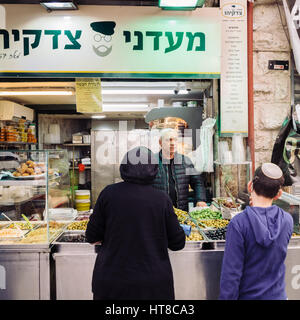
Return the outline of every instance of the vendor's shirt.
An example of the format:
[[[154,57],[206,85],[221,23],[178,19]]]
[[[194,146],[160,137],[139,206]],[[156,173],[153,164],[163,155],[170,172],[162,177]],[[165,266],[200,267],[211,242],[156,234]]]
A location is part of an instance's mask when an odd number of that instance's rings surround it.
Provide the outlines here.
[[[177,198],[175,186],[175,176],[174,178],[172,172],[171,168],[171,164],[172,166],[174,162],[174,159],[171,159],[170,162],[170,164],[168,164],[168,168],[169,186],[169,195],[171,199],[174,206],[177,207]]]

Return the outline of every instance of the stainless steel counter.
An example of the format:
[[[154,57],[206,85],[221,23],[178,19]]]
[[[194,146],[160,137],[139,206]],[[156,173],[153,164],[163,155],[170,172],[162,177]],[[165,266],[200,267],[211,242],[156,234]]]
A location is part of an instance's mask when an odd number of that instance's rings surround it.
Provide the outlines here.
[[[55,293],[53,293],[55,281],[54,266],[51,253],[52,247],[51,243],[31,244],[8,244],[0,243],[0,300],[50,300]],[[58,233],[53,240],[55,240],[59,237],[61,233]]]
[[[51,289],[56,287],[56,300],[65,300],[87,300],[92,299],[91,284],[93,271],[96,255],[94,246],[87,243],[65,242],[59,242],[60,236],[51,248],[48,244],[42,245],[27,244],[23,245],[0,245],[0,300],[15,299],[27,299],[34,300],[51,298]],[[210,250],[204,242],[187,242],[185,248],[180,251],[168,251],[173,271],[176,299],[189,300],[204,300],[217,299],[219,294],[219,282],[225,243],[225,241],[216,241],[209,244]],[[300,300],[300,237],[291,239],[288,249],[286,261],[286,288],[289,300]],[[75,233],[68,230],[66,233]]]
[[[50,300],[50,254],[51,250],[49,244],[43,245],[37,245],[26,244],[22,245],[0,245],[0,300]]]
[[[174,279],[175,293],[175,298],[185,300],[205,300],[218,299],[219,291],[219,284],[225,241],[216,241],[210,243],[211,249],[204,249],[203,242],[187,242],[185,248],[180,251],[169,251],[170,260],[172,265]],[[53,256],[55,261],[56,277],[56,299],[60,300],[63,299],[69,300],[76,299],[83,300],[92,299],[91,284],[93,271],[96,255],[94,251],[94,246],[87,243],[60,243],[59,241],[54,244],[54,251]],[[286,260],[286,288],[289,300],[300,300],[300,237],[291,239]]]

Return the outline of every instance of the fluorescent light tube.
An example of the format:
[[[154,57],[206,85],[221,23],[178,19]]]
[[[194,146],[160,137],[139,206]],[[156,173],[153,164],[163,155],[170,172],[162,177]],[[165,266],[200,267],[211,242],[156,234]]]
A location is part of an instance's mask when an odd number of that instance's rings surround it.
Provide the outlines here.
[[[48,10],[77,10],[78,8],[76,4],[71,1],[67,2],[40,2],[40,4]]]
[[[133,94],[131,95],[138,94],[161,94],[172,95],[174,94],[174,90],[168,89],[140,89],[142,90],[136,89],[128,89],[130,90],[122,89],[115,89],[117,90],[111,89],[102,89],[102,94]],[[178,94],[188,94],[188,91],[186,90],[179,90]]]
[[[197,6],[202,7],[205,1],[206,0],[159,0],[159,4],[158,6],[164,9],[175,10],[192,10],[196,8]]]
[[[95,119],[101,119],[106,118],[106,115],[92,115],[92,118]]]
[[[69,90],[70,91],[63,90],[57,91],[53,90],[49,91],[51,90],[47,91],[0,91],[0,96],[6,96],[25,95],[73,95],[74,93],[73,91]]]
[[[195,7],[197,4],[198,0],[160,0],[159,2],[159,6],[168,7]]]

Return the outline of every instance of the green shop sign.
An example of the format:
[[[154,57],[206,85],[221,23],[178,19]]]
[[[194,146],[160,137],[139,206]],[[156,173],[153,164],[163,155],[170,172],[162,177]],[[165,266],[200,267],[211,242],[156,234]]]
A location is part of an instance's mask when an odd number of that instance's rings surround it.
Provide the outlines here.
[[[79,11],[68,13],[55,12],[47,13],[40,5],[4,5],[6,25],[0,27],[0,76],[26,75],[55,76],[80,76],[148,77],[215,78],[220,78],[221,40],[221,25],[220,10],[216,8],[203,8],[188,12],[171,12],[151,7],[82,6]]]

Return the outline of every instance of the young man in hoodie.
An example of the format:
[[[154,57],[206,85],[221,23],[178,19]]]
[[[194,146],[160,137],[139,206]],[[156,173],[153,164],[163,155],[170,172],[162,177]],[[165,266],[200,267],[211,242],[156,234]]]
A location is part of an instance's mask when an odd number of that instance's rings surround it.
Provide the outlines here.
[[[251,206],[247,206],[245,210],[234,217],[229,223],[226,235],[226,245],[223,260],[220,284],[220,294],[219,299],[224,300],[287,300],[285,288],[285,267],[284,263],[287,251],[287,247],[293,231],[293,220],[290,214],[284,211],[276,205],[272,205],[272,201],[278,199],[282,193],[281,187],[284,181],[283,175],[281,169],[276,165],[272,163],[266,163],[256,169],[253,180],[248,183],[248,190],[251,195]]]

